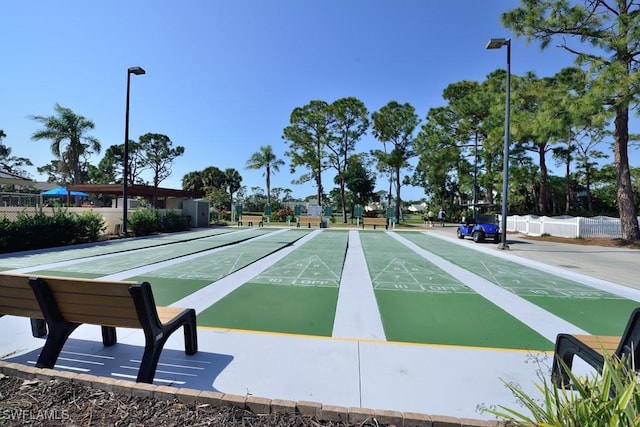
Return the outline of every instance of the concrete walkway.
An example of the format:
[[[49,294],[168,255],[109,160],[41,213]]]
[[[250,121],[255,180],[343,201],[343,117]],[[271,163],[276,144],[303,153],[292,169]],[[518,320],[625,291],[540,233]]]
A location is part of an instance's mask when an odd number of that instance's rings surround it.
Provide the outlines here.
[[[609,282],[613,282],[640,290],[640,283],[637,266],[640,265],[640,250],[622,248],[560,243],[547,241],[532,240],[518,234],[507,234],[508,250],[502,251],[497,249],[496,245],[486,244],[476,244],[469,239],[457,240],[461,243],[480,250],[487,250],[493,254],[500,252],[508,259],[515,257],[544,264],[542,268],[552,272],[563,271],[568,274],[575,273],[603,280]],[[456,225],[450,225],[446,227],[433,227],[424,230],[430,233],[434,233],[456,239]]]
[[[342,338],[386,340],[371,280],[367,270],[367,266],[358,233],[357,231],[349,231],[349,250],[347,254],[341,280],[332,336]]]
[[[161,358],[155,383],[204,390],[213,390],[240,396],[257,396],[295,401],[309,401],[344,407],[369,408],[476,419],[492,419],[490,415],[478,411],[478,405],[515,407],[513,396],[504,386],[503,381],[518,383],[526,391],[534,395],[538,373],[550,364],[549,355],[542,353],[448,346],[386,342],[356,231],[350,231],[348,253],[341,283],[332,338],[204,328],[198,330],[200,350],[195,356],[185,356],[182,333],[174,334],[169,340]],[[477,244],[468,239],[455,239],[455,226],[424,229],[428,233],[468,247],[529,265],[554,274],[562,274],[580,282],[612,289],[640,300],[636,275],[640,251],[529,241],[509,235],[510,251],[499,251],[494,244]],[[140,354],[140,344],[144,339],[141,331],[127,330],[119,331],[117,346],[106,348],[100,343],[100,328],[83,325],[74,334],[55,368],[134,380]],[[34,365],[43,340],[31,337],[28,319],[5,316],[0,319],[0,355],[2,359],[30,365]],[[201,309],[235,289],[313,237],[313,232],[290,247],[258,262],[176,303]],[[401,236],[389,233],[429,261],[444,266],[461,280],[473,284],[475,290],[493,300],[501,301],[504,309],[515,303],[512,295],[507,295],[457,267],[404,241]],[[539,325],[540,333],[552,340],[558,331],[572,331],[573,326],[544,312],[534,311],[521,321]]]

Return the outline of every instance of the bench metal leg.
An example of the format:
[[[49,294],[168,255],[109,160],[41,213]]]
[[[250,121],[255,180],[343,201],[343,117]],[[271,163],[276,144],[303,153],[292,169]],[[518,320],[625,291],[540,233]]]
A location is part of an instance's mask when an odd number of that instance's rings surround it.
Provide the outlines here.
[[[566,388],[570,386],[570,379],[568,373],[571,370],[574,356],[578,356],[587,363],[599,371],[603,369],[604,358],[601,354],[569,334],[559,334],[556,340],[555,351],[552,368],[552,382],[559,388]]]
[[[185,351],[186,355],[194,355],[197,351],[196,313],[194,309],[188,309],[171,323],[160,327],[161,331],[153,332],[156,328],[149,330],[145,329],[145,338],[146,342],[144,351],[136,382],[153,383],[154,378],[160,356],[164,346],[171,333],[182,326],[184,327]]]
[[[64,323],[58,323],[54,325],[50,325],[50,330],[43,348],[37,360],[36,367],[41,368],[53,368],[66,341],[70,335],[80,324],[66,322]]]
[[[191,355],[195,354],[198,350],[197,334],[196,321],[196,314],[194,309],[190,309],[185,316],[184,330],[185,348],[185,352],[187,355]]]
[[[116,343],[117,343],[116,327],[101,326],[103,343],[104,346],[110,346]]]
[[[181,327],[185,327],[185,350],[188,355],[194,354],[197,350],[196,314],[194,309],[186,309],[170,321],[163,324],[159,321],[151,288],[148,282],[143,282],[132,285],[129,289],[134,301],[140,322],[145,334],[145,348],[136,382],[152,383],[157,367],[160,355],[166,341],[172,333]]]
[[[30,319],[31,324],[32,334],[35,337],[39,338],[47,335],[47,328],[45,320],[41,319],[37,319],[31,318],[33,319]]]
[[[153,380],[157,366],[166,338],[157,341],[153,340],[153,337],[147,337],[147,341],[141,362],[137,377],[136,382],[153,383]],[[150,338],[151,342],[148,342]]]
[[[29,284],[34,292],[36,299],[45,318],[49,331],[45,344],[37,360],[36,366],[42,368],[53,368],[58,357],[65,343],[69,336],[79,325],[78,323],[71,323],[64,319],[56,303],[52,292],[42,279],[36,278],[29,278]]]

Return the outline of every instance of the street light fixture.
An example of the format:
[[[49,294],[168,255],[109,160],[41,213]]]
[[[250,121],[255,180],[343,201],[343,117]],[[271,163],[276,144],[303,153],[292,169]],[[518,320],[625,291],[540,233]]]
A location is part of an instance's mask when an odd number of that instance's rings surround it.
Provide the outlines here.
[[[491,38],[486,46],[486,49],[499,49],[503,46],[507,46],[506,77],[506,90],[505,113],[505,126],[504,137],[503,160],[503,177],[502,200],[502,212],[501,239],[498,249],[509,249],[506,240],[507,217],[508,199],[508,184],[509,166],[510,122],[510,68],[511,46],[510,39],[500,38]]]
[[[129,109],[130,87],[130,74],[141,75],[145,74],[145,70],[137,66],[128,68],[127,75],[126,111],[125,124],[124,158],[123,179],[123,226],[122,231],[124,236],[128,236],[128,226],[127,228],[128,220],[127,216],[128,214],[128,184],[129,166],[128,162],[129,152]]]

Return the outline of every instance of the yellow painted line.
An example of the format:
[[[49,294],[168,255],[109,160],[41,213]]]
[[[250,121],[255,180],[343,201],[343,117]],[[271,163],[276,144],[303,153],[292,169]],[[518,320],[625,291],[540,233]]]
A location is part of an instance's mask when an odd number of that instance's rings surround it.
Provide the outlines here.
[[[196,328],[225,333],[235,333],[252,334],[272,336],[323,340],[332,341],[357,342],[387,345],[399,345],[415,347],[423,347],[447,349],[469,350],[490,351],[506,352],[527,353],[535,352],[536,353],[553,354],[553,351],[546,351],[526,349],[514,349],[490,347],[481,347],[454,345],[419,343],[392,341],[386,341],[382,340],[333,337],[314,335],[297,334],[267,331],[247,330],[243,329],[223,328],[207,326],[199,326]]]

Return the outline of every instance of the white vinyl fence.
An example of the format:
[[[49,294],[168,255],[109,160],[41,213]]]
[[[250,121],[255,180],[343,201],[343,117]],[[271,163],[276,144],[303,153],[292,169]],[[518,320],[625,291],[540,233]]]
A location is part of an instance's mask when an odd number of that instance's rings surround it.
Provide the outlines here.
[[[524,216],[507,216],[507,231],[516,231],[528,235],[539,236],[545,234],[562,237],[575,238],[597,237],[618,238],[622,238],[620,219],[611,217],[600,216],[591,218],[581,217],[561,216],[553,217],[530,215]]]

